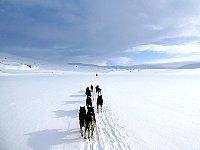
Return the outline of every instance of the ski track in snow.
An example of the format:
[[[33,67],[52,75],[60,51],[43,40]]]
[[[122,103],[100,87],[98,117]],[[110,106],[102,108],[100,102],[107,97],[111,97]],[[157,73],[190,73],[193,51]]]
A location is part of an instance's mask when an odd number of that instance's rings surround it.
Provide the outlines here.
[[[121,127],[117,124],[117,120],[111,110],[108,106],[103,105],[102,110],[100,108],[98,112],[96,108],[94,105],[95,110],[96,124],[94,132],[94,137],[89,140],[90,139],[82,139],[84,140],[82,145],[80,149],[83,150],[114,150],[112,149],[119,150],[131,150],[130,145],[127,143],[126,142],[127,133],[123,132]],[[96,97],[93,98],[96,99]],[[97,101],[93,102],[96,103],[96,102]]]

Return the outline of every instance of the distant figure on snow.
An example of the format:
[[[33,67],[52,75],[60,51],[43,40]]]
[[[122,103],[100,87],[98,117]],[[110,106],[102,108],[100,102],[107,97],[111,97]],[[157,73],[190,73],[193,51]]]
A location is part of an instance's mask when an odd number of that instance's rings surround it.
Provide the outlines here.
[[[91,85],[91,92],[93,92],[93,85]]]
[[[99,104],[101,106],[101,110],[102,110],[103,100],[102,95],[98,95],[97,102],[97,111],[99,107]]]
[[[101,94],[101,90],[98,85],[94,88],[96,88],[96,92],[98,95]]]
[[[87,107],[92,106],[92,101],[91,97],[87,97],[86,101],[86,105]]]
[[[91,92],[88,86],[86,89],[85,95],[86,93],[87,97],[91,97]]]
[[[86,114],[85,106],[83,107],[80,106],[79,115],[79,122],[81,134],[82,137],[83,135],[83,129],[82,128],[84,127]]]

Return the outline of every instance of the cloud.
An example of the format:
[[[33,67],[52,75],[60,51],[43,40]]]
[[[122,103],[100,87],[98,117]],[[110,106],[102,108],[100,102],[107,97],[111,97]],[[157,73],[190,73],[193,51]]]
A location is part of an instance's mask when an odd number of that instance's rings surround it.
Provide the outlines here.
[[[191,61],[199,61],[200,59],[200,41],[189,41],[191,42],[187,42],[175,44],[169,45],[171,44],[149,44],[137,46],[130,49],[126,50],[126,53],[131,54],[131,53],[135,53],[138,55],[140,55],[140,53],[146,53],[148,52],[150,56],[153,55],[157,54],[161,54],[165,57],[160,58],[160,56],[153,60],[147,60],[143,63],[167,63],[172,62]]]
[[[107,64],[110,65],[130,65],[131,61],[131,58],[127,57],[114,57],[116,58],[112,58],[108,59]]]
[[[160,59],[159,58],[152,61],[146,61],[145,63],[149,64],[166,63],[181,62],[199,62],[200,58],[200,53],[193,53],[195,54],[187,55],[189,54],[185,55],[175,55],[170,58],[166,58]]]
[[[152,64],[151,63],[155,64],[160,63],[168,63],[181,62],[185,62],[192,61],[190,62],[195,61],[196,61],[196,59],[189,57],[176,57],[172,58],[166,59],[161,59],[154,61],[150,62],[146,62],[148,63]]]
[[[136,46],[145,45],[162,39],[178,37],[194,36],[199,35],[200,23],[200,4],[198,0],[182,0],[181,2],[177,0],[151,0],[147,1],[117,0],[103,0],[99,1],[95,0],[76,0],[56,0],[32,0],[28,1],[24,0],[2,0],[0,3],[0,49],[4,52],[19,54],[25,54],[30,57],[40,58],[45,57],[46,59],[53,60],[57,58],[64,60],[76,60],[80,57],[80,61],[85,61],[85,56],[92,60],[92,58],[97,58],[100,60],[105,60],[117,52],[121,52]],[[167,47],[156,47],[154,44],[154,49],[162,48],[164,52],[169,50],[164,50]],[[195,50],[195,46],[191,48]],[[185,47],[187,50],[189,47]],[[176,47],[171,47],[172,49]]]
[[[166,45],[154,44],[142,45],[134,47],[130,49],[126,50],[126,52],[136,52],[149,51],[153,51],[165,53],[180,54],[185,54],[200,53],[200,41],[193,41],[189,43],[184,43],[176,45]]]

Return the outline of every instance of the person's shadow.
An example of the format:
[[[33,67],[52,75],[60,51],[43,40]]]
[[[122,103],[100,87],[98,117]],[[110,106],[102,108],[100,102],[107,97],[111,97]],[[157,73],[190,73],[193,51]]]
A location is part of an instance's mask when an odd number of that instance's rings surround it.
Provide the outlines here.
[[[47,150],[51,149],[51,147],[55,145],[66,144],[76,143],[79,142],[80,144],[81,139],[79,133],[79,129],[77,128],[78,129],[73,129],[66,131],[62,131],[58,129],[49,129],[35,132],[27,134],[28,135],[29,135],[28,143],[29,144],[27,145],[34,149],[32,150]],[[70,135],[70,137],[69,139],[67,135]],[[71,138],[71,137],[75,137],[76,138]]]

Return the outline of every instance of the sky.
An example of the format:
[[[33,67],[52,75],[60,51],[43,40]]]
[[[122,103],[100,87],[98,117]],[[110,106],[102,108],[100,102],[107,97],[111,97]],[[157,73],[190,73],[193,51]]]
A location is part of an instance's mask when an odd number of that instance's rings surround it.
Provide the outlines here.
[[[199,0],[117,0],[0,0],[0,53],[5,53],[25,57],[32,58],[36,60],[44,60],[53,63],[61,63],[74,62],[95,64],[102,65],[129,65],[149,63],[162,63],[186,61],[200,61],[200,4]]]

